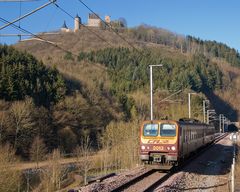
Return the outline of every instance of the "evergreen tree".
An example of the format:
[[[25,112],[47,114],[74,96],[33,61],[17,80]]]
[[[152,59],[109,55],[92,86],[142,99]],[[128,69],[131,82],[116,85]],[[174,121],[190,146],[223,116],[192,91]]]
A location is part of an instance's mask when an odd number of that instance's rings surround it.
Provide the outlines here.
[[[38,61],[31,55],[24,53],[18,51],[11,47],[5,45],[3,46],[0,45],[0,99],[4,99],[8,101],[21,100],[28,96],[32,97],[36,105],[42,105],[48,107],[53,103],[57,102],[63,98],[66,90],[64,81],[62,77],[56,69],[56,68],[53,69],[45,67],[42,63]]]

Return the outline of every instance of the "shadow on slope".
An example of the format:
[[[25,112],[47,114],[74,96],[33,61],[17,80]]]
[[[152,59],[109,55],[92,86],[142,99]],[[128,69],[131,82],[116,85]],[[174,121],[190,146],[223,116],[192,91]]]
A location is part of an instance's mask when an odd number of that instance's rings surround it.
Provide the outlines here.
[[[237,110],[233,109],[232,106],[215,94],[212,91],[208,90],[204,90],[203,92],[206,96],[212,105],[215,110],[216,110],[217,114],[224,114],[230,121],[234,122],[238,121],[238,115],[239,115]]]
[[[81,91],[82,87],[81,82],[78,80],[72,77],[67,76],[69,75],[63,74],[62,74],[64,78],[66,85],[67,89],[67,93],[65,94],[70,95],[77,91]]]

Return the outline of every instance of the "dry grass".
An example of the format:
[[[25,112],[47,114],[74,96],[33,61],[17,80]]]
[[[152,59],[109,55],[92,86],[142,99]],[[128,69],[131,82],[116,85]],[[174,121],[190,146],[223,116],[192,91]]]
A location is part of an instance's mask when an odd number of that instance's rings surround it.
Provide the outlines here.
[[[88,51],[102,49],[107,47],[111,47],[128,46],[125,42],[123,42],[120,38],[109,31],[104,31],[100,29],[90,29],[92,30],[108,42],[102,41],[92,33],[85,29],[81,29],[79,32],[75,33],[72,32],[68,33],[60,33],[56,35],[42,35],[42,38],[46,39],[53,42],[57,43],[57,45],[77,55],[78,55],[80,51]],[[27,51],[31,53],[38,58],[46,62],[47,58],[51,58],[55,61],[59,61],[64,52],[55,47],[43,42],[36,41],[35,39],[31,41],[27,41],[21,42],[15,45],[16,48]]]

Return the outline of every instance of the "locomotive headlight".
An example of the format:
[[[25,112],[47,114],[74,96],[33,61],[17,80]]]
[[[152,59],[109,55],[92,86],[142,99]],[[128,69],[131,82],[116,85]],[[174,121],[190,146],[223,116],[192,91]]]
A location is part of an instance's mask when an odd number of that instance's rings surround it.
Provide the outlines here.
[[[170,147],[167,147],[167,150],[170,150]]]
[[[144,150],[145,150],[145,146],[141,146],[141,149]]]
[[[174,152],[176,150],[175,146],[172,146],[171,148]]]

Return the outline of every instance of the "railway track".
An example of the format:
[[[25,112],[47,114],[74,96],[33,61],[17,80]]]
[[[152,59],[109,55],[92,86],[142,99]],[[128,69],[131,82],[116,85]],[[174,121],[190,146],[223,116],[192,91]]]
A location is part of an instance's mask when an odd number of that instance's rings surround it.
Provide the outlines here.
[[[102,176],[92,179],[87,182],[88,184],[86,185],[89,185],[93,183],[98,182],[98,183],[103,181],[107,179],[116,175],[116,173],[112,173]]]
[[[216,143],[228,135],[230,134],[227,133],[225,133],[221,135],[216,138],[213,143]]]
[[[185,166],[195,159],[211,147],[216,143],[228,135],[229,134],[224,134],[219,136],[215,139],[213,143],[202,149],[196,154],[192,156],[185,161],[176,168],[172,168],[167,172],[163,172],[162,170],[154,168],[149,170],[145,172],[139,176],[123,184],[112,190],[112,192],[116,192],[123,191],[127,192],[134,191],[138,191],[147,192],[154,191],[158,186],[169,178],[174,174],[179,171]]]
[[[168,173],[160,172],[159,169],[149,169],[149,170],[145,172],[139,176],[131,180],[112,190],[112,192],[116,192],[123,191],[127,192],[136,191],[148,191],[149,188],[157,182],[161,181],[161,182],[165,181],[170,173],[170,172]]]

